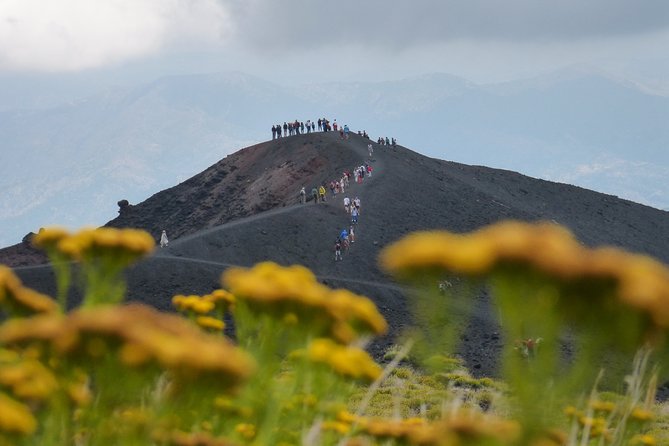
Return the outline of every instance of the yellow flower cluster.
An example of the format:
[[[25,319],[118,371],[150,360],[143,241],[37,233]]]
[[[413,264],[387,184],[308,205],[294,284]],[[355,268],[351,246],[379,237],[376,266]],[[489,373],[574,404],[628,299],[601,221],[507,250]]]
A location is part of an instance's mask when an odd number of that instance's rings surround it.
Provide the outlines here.
[[[102,255],[121,257],[129,261],[150,253],[155,248],[155,243],[152,237],[145,231],[133,229],[120,229],[103,227],[95,229],[89,228],[83,229],[76,233],[72,234],[61,228],[49,228],[42,230],[32,238],[34,245],[48,250],[55,247],[60,253],[77,260],[81,260]]]
[[[234,309],[235,297],[232,293],[222,289],[217,289],[211,293],[203,296],[191,295],[177,295],[173,297],[172,304],[176,307],[178,311],[185,312],[192,312],[198,314],[206,314],[216,309],[225,311]]]
[[[253,311],[272,313],[278,315],[279,319],[289,318],[299,321],[307,321],[314,326],[320,326],[316,333],[331,336],[341,342],[350,344],[360,333],[384,334],[387,329],[387,323],[370,300],[345,290],[332,290],[319,283],[313,273],[306,268],[298,265],[284,267],[272,262],[262,262],[249,269],[245,268],[230,268],[223,274],[222,281],[234,295],[244,300]]]
[[[363,350],[355,347],[343,346],[334,342],[330,339],[314,339],[309,345],[307,350],[308,358],[313,362],[326,364],[332,368],[338,374],[356,379],[373,381],[380,377],[382,373],[381,367]]]
[[[655,446],[657,443],[655,437],[645,434],[638,434],[631,439],[629,444],[633,446]]]
[[[12,434],[17,434],[28,435],[34,433],[37,427],[37,422],[30,410],[27,406],[8,397],[7,395],[0,393],[0,432],[4,432]]]
[[[41,228],[40,231],[32,237],[32,242],[35,247],[48,250],[57,246],[60,241],[70,236],[70,233],[67,229],[60,227]]]
[[[177,295],[172,298],[172,304],[176,307],[178,311],[185,312],[192,312],[198,314],[206,314],[214,310],[215,306],[214,302],[206,300],[199,296],[195,295]]]
[[[254,425],[249,423],[240,423],[235,426],[235,431],[239,434],[244,438],[249,440],[254,438],[256,434],[256,429]]]
[[[349,433],[352,427],[348,424],[340,421],[324,421],[321,425],[321,431],[330,431],[338,433],[342,435],[345,435]]]
[[[513,444],[520,438],[521,432],[520,426],[516,423],[488,415],[463,411],[463,412],[433,423],[417,418],[403,420],[388,420],[372,419],[360,425],[363,431],[377,438],[393,438],[409,444],[427,446],[470,444],[483,444],[498,445]]]
[[[557,280],[572,283],[588,280],[594,280],[615,285],[615,292],[618,299],[625,304],[647,314],[656,325],[664,329],[669,328],[669,269],[660,263],[646,256],[636,255],[614,248],[589,249],[581,245],[568,230],[555,224],[506,221],[466,234],[456,234],[445,231],[431,231],[414,233],[385,249],[380,256],[381,264],[386,270],[399,275],[406,275],[419,270],[444,270],[457,274],[476,276],[483,276],[499,268],[517,265],[529,267]]]
[[[254,371],[254,364],[249,356],[222,338],[207,335],[180,317],[163,313],[149,307],[137,304],[124,306],[104,306],[91,309],[75,311],[66,316],[59,315],[37,316],[30,319],[10,321],[0,327],[0,343],[7,345],[19,345],[41,342],[49,344],[57,354],[71,357],[82,355],[87,358],[97,358],[112,351],[115,346],[119,346],[117,354],[120,360],[128,366],[139,366],[153,362],[182,376],[194,377],[203,374],[215,375],[220,383],[235,386],[249,376]]]
[[[0,309],[7,309],[11,315],[28,315],[36,313],[48,313],[57,311],[58,307],[57,303],[49,297],[31,289],[23,286],[21,281],[10,268],[0,264]]]
[[[222,331],[225,327],[225,323],[222,321],[213,317],[207,316],[200,316],[196,318],[196,323],[202,328],[211,330],[216,331]]]
[[[9,362],[0,361],[0,386],[9,389],[14,396],[22,400],[31,400],[42,401],[48,398],[58,387],[58,383],[53,373],[38,360],[27,358]]]

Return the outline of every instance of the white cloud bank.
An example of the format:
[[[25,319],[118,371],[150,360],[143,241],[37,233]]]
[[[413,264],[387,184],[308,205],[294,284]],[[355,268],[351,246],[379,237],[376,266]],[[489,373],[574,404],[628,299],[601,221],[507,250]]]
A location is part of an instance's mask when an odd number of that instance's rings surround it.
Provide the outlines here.
[[[230,33],[231,21],[228,13],[220,3],[214,0],[0,0],[0,70],[22,70],[56,72],[97,68],[156,53],[168,46],[188,46],[192,44],[215,44],[225,40]]]

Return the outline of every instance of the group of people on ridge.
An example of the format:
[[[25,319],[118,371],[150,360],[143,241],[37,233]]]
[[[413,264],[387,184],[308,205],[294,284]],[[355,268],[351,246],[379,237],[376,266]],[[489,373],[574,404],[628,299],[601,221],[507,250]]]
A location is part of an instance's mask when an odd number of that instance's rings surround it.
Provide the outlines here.
[[[283,125],[279,124],[273,125],[271,128],[273,140],[284,137],[314,132],[317,130],[322,132],[339,131],[342,139],[348,139],[349,129],[347,125],[341,126],[337,123],[336,119],[331,123],[327,118],[320,118],[316,121],[308,120],[304,122],[297,120],[290,122],[284,122]],[[366,132],[363,133],[359,132],[357,133],[361,135],[367,136]]]

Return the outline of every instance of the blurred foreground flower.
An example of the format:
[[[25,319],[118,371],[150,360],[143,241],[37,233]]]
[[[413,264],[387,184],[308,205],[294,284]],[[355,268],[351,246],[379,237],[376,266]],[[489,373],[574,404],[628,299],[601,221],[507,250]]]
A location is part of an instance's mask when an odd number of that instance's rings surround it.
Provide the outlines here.
[[[287,320],[291,319],[303,322],[303,327],[308,329],[318,336],[327,335],[342,343],[352,343],[359,335],[386,333],[387,323],[370,300],[346,290],[331,290],[318,282],[314,274],[306,268],[298,265],[284,267],[272,262],[262,262],[249,269],[245,268],[231,268],[225,271],[222,279],[224,283],[237,298],[245,303],[252,312],[274,315],[278,320]]]
[[[155,246],[153,238],[144,230],[110,228],[84,229],[72,234],[61,228],[54,227],[43,229],[33,237],[33,244],[47,252],[57,273],[58,283],[58,297],[64,312],[66,305],[67,289],[69,285],[69,260],[75,260],[81,263],[85,279],[84,307],[105,303],[119,303],[125,295],[125,284],[121,274],[124,268],[152,252]]]
[[[56,311],[58,306],[54,300],[49,297],[31,289],[23,286],[20,280],[11,269],[3,265],[0,265],[0,312],[4,312],[11,317],[20,316],[26,316],[38,313],[48,313]]]
[[[356,379],[371,381],[378,379],[382,373],[382,369],[365,351],[358,348],[345,346],[336,343],[329,339],[316,339],[309,344],[307,351],[309,359],[313,362],[327,364],[337,373],[344,376]]]
[[[12,321],[0,326],[0,343],[7,345],[28,345],[40,342],[47,345],[58,355],[88,362],[114,351],[121,363],[131,368],[154,363],[172,372],[178,378],[188,380],[210,375],[219,385],[223,384],[233,388],[242,382],[254,371],[255,365],[249,356],[224,339],[207,335],[180,317],[163,313],[137,303],[125,306],[103,306],[93,309],[77,310],[66,316],[57,315],[39,316],[29,319]]]

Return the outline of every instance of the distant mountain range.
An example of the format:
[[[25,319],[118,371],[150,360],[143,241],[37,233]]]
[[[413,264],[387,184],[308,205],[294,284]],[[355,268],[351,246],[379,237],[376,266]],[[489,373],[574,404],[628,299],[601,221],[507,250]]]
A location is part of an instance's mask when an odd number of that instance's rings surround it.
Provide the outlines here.
[[[335,83],[285,87],[241,73],[171,76],[135,88],[112,90],[52,109],[6,110],[0,113],[0,189],[0,247],[15,243],[25,234],[49,223],[77,227],[85,224],[100,225],[117,215],[116,201],[127,198],[133,204],[182,181],[209,166],[239,148],[271,137],[270,126],[289,120],[328,117],[357,130],[366,130],[374,139],[380,135],[392,137],[432,157],[513,170],[537,177],[575,184],[669,210],[669,191],[665,184],[669,174],[669,97],[651,94],[631,84],[585,72],[565,72],[530,80],[493,85],[478,85],[450,75],[436,74],[390,82],[368,83]]]

